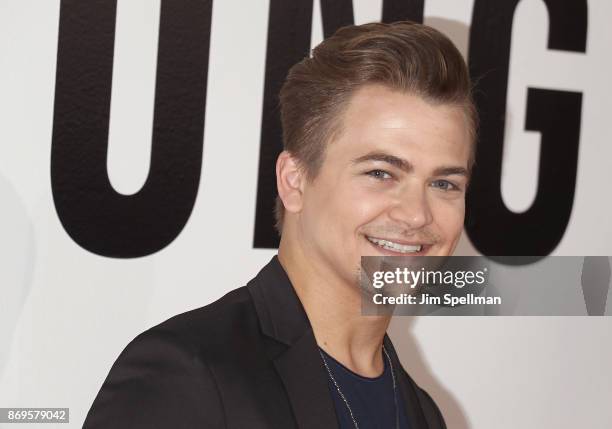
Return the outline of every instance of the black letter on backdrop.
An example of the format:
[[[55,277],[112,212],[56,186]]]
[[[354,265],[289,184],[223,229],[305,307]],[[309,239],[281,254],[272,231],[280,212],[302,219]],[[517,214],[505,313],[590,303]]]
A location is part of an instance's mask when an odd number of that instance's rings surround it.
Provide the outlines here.
[[[528,88],[526,129],[542,132],[537,195],[533,204],[525,213],[514,213],[506,208],[501,197],[501,174],[512,22],[518,0],[503,0],[498,1],[476,0],[471,28],[469,62],[472,79],[480,79],[475,97],[481,117],[480,139],[477,152],[477,160],[467,198],[466,230],[476,248],[485,255],[502,256],[526,255],[545,256],[552,252],[563,236],[572,210],[575,188],[581,117],[581,93]],[[587,22],[587,0],[545,0],[550,20],[548,49],[586,52]]]
[[[121,258],[146,256],[163,248],[176,238],[189,218],[197,193],[201,170],[212,0],[162,0],[161,6],[150,170],[145,184],[138,193],[128,196],[117,193],[110,184],[106,170],[116,8],[116,0],[81,1],[77,0],[61,0],[51,167],[51,180],[55,206],[62,225],[75,242],[87,250],[100,255]]]
[[[313,0],[271,0],[270,5],[262,126],[260,150],[256,213],[255,219],[254,248],[278,248],[279,239],[274,227],[274,203],[277,193],[275,171],[276,160],[282,149],[282,134],[278,104],[278,94],[290,67],[308,55],[310,48]],[[354,24],[352,0],[321,0],[321,8],[324,36],[329,37],[341,26]],[[406,19],[421,22],[423,18],[424,0],[383,0],[382,22],[392,22]]]

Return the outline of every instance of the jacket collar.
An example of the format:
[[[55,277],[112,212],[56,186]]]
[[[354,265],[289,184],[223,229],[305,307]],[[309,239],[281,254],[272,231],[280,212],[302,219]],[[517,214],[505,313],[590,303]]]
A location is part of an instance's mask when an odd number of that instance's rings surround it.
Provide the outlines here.
[[[304,334],[307,330],[311,329],[310,323],[303,307],[286,273],[276,254],[269,263],[265,265],[255,278],[247,286],[253,299],[263,333],[268,336],[277,340],[288,346],[290,346]]]
[[[302,305],[276,255],[272,259],[247,286],[255,306],[263,333],[287,347],[279,347],[273,344],[268,345],[267,352],[281,378],[288,395],[297,424],[300,429],[338,428],[333,400],[328,389],[326,374],[323,367],[312,328]]]
[[[299,429],[337,428],[337,419],[332,398],[330,394],[325,370],[318,351],[318,347],[308,318],[286,272],[275,254],[272,259],[247,286],[253,300],[263,334],[287,346],[282,348],[268,347],[268,353],[282,379],[292,405]],[[383,342],[389,354],[396,373],[409,420],[414,428],[428,428],[427,424],[419,403],[415,384],[404,372],[390,338],[386,333]]]
[[[410,427],[427,429],[429,427],[426,421],[419,399],[417,392],[419,388],[402,367],[394,347],[389,336],[385,333],[383,343],[388,352],[394,368],[402,398],[405,406],[406,414],[410,422]]]

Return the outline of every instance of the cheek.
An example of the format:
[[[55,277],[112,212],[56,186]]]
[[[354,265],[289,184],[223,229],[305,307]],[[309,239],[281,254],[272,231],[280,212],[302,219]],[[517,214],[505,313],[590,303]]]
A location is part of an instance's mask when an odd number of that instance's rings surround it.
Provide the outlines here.
[[[382,192],[372,190],[358,183],[344,183],[344,187],[338,182],[326,196],[322,192],[317,195],[317,204],[312,207],[321,207],[317,221],[317,234],[324,238],[324,247],[331,247],[345,256],[361,254],[363,245],[361,236],[367,226],[375,222],[385,211],[389,204],[389,198]]]
[[[432,206],[434,220],[439,229],[447,240],[452,240],[458,238],[463,229],[465,212],[465,203],[463,198],[459,200],[448,200],[438,201]]]
[[[320,180],[316,187],[310,189],[304,204],[304,213],[309,229],[318,236],[323,237],[324,241],[337,247],[348,243],[347,236],[360,226],[372,210],[372,203],[370,198],[353,185],[339,180]]]
[[[343,207],[346,212],[344,220],[352,219],[353,226],[361,227],[373,221],[383,214],[388,208],[390,204],[390,199],[383,191],[370,189],[366,186],[354,186],[351,193],[351,197]]]

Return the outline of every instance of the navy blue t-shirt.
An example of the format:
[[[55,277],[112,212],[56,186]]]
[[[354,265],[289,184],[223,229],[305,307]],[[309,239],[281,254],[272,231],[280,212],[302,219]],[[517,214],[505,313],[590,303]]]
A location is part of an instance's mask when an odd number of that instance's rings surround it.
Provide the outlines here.
[[[396,429],[396,414],[393,385],[393,379],[387,358],[383,351],[384,372],[379,376],[372,378],[360,376],[347,368],[319,347],[335,380],[351,408],[354,417],[360,429]],[[328,383],[333,399],[340,429],[354,429],[355,425],[345,402],[340,395],[337,388],[328,373]],[[399,409],[399,428],[408,429],[409,426],[404,407],[404,402],[398,384],[396,388],[397,402]],[[397,368],[395,372],[397,378]]]

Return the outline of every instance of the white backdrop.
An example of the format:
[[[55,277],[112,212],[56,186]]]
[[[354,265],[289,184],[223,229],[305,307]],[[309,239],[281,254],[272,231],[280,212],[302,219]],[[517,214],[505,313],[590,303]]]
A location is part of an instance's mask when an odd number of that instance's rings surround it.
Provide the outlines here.
[[[59,0],[0,0],[0,407],[70,407],[72,427],[80,427],[88,409],[117,355],[135,335],[175,314],[210,303],[228,291],[246,283],[276,251],[252,249],[269,2],[229,0],[215,1],[213,8],[202,174],[196,203],[186,227],[169,246],[152,255],[131,260],[101,257],[79,247],[65,232],[55,211],[50,182],[50,158],[59,11]],[[395,318],[390,331],[405,367],[438,400],[450,428],[608,428],[612,426],[612,319],[608,317],[550,317],[446,318],[429,317],[417,319]],[[522,0],[516,11],[513,30],[502,188],[505,204],[518,212],[529,207],[536,190],[539,134],[523,132],[527,85],[583,92],[582,123],[576,194],[571,220],[555,255],[612,255],[612,191],[612,134],[608,117],[612,110],[611,3],[605,0],[589,1],[587,54],[546,51],[548,13],[542,0]],[[116,190],[125,194],[137,192],[146,180],[149,164],[160,0],[118,0],[108,162],[109,177]],[[466,55],[473,2],[469,0],[426,0],[424,21],[447,33]],[[381,0],[354,0],[355,23],[380,20]],[[322,38],[319,4],[315,1],[312,41],[317,44]],[[476,253],[465,236],[457,254]]]

